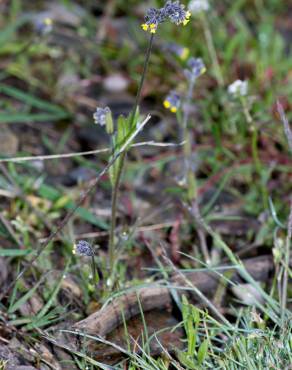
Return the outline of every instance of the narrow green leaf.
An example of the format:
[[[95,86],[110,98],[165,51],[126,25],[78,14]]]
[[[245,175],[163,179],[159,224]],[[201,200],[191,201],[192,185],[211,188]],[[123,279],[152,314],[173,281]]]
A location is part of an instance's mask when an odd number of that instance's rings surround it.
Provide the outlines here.
[[[14,87],[4,84],[0,84],[0,92],[5,94],[18,100],[23,102],[28,105],[32,107],[38,108],[44,110],[48,112],[60,114],[61,112],[62,114],[66,113],[63,108],[59,107],[59,106],[38,98],[33,95],[32,95],[25,91],[22,91]]]
[[[27,300],[31,298],[41,283],[42,282],[42,278],[38,283],[25,294],[14,304],[9,308],[8,313],[11,314],[18,310]]]
[[[90,211],[85,208],[81,207],[79,207],[76,212],[77,216],[78,215],[86,221],[105,230],[109,229],[108,228],[108,224],[102,220],[93,215]],[[63,194],[56,189],[46,184],[42,184],[39,188],[38,191],[39,196],[40,196],[54,202],[56,202],[62,195]],[[73,201],[69,201],[64,206],[65,209],[72,209],[75,207],[75,203]]]
[[[63,112],[49,113],[18,113],[12,112],[6,111],[8,112],[1,112],[0,115],[0,123],[23,123],[42,122],[59,121],[57,120],[65,119],[69,117],[68,113],[64,111]]]
[[[67,263],[67,265],[61,277],[55,287],[48,301],[37,315],[37,319],[40,319],[45,316],[45,315],[48,311],[54,302],[57,295],[60,289],[66,273],[68,271],[69,263]]]
[[[207,356],[208,350],[208,344],[209,344],[207,339],[205,339],[200,346],[198,352],[198,363],[201,365],[204,361]]]
[[[285,229],[285,225],[279,220],[275,207],[273,201],[271,197],[269,197],[269,202],[270,210],[272,217],[274,221],[280,228]]]
[[[177,353],[178,358],[182,365],[183,365],[187,368],[185,369],[194,370],[198,370],[198,368],[195,364],[193,360],[190,359],[188,355],[185,352],[179,351]]]
[[[8,26],[0,31],[0,46],[1,46],[8,42],[9,40],[14,34],[18,28],[22,26],[27,22],[29,21],[29,17],[27,16],[22,16],[14,22],[12,23],[8,23]]]
[[[27,249],[23,250],[17,249],[0,249],[0,257],[20,257],[25,256],[31,253],[32,253],[32,249]]]

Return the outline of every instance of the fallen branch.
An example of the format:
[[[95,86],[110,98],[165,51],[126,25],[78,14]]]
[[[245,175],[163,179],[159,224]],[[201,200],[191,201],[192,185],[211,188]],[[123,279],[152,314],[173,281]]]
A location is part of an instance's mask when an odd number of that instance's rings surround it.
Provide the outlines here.
[[[92,314],[85,319],[76,323],[72,328],[76,331],[105,336],[121,324],[122,324],[124,319],[128,320],[140,313],[140,304],[144,312],[156,309],[164,309],[171,306],[172,302],[171,292],[171,288],[162,285],[162,280],[156,283],[146,287],[137,287],[114,299],[100,310]],[[271,256],[262,256],[245,260],[244,263],[245,268],[254,280],[261,281],[267,281],[273,269],[273,261]],[[216,272],[210,272],[199,271],[197,272],[190,272],[186,274],[188,280],[200,290],[204,294],[209,296],[215,293],[219,283],[220,277]],[[170,280],[171,287],[187,287],[184,279],[180,276],[174,275]],[[236,283],[242,279],[237,268],[231,268],[224,271],[234,271],[231,281]],[[180,289],[176,291],[180,295]]]

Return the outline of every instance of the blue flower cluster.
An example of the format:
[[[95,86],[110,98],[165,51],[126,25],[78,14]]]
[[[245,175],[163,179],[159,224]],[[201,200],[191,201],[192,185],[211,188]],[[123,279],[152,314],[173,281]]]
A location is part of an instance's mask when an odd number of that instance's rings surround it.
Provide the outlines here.
[[[167,1],[164,7],[158,9],[156,8],[150,8],[147,12],[145,16],[145,22],[141,26],[143,30],[151,33],[155,33],[159,24],[163,22],[168,19],[169,20],[177,25],[181,24],[185,25],[189,22],[191,14],[190,12],[185,10],[183,5],[178,1]]]
[[[206,68],[201,58],[196,58],[192,57],[188,59],[187,65],[189,68],[184,71],[186,78],[191,79],[195,79],[206,72]]]
[[[171,91],[167,96],[163,102],[164,107],[168,109],[173,113],[176,113],[180,107],[181,101],[179,94],[175,91]]]
[[[94,256],[94,253],[93,249],[89,243],[83,240],[79,240],[77,244],[74,245],[73,253],[82,256],[86,256],[90,257]]]
[[[110,108],[108,107],[102,108],[98,107],[97,106],[96,111],[93,116],[94,120],[95,123],[101,125],[101,126],[105,126],[106,125],[106,121],[107,115],[111,113]]]

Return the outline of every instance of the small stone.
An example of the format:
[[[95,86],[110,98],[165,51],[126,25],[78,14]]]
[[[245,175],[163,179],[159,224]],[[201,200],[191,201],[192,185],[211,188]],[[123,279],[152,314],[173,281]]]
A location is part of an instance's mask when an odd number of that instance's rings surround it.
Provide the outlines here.
[[[10,156],[16,154],[18,149],[19,141],[17,137],[11,130],[6,127],[1,127],[0,140],[0,155]]]
[[[123,75],[119,74],[112,74],[104,79],[103,82],[103,86],[106,91],[114,93],[118,93],[124,91],[128,88],[129,82]]]

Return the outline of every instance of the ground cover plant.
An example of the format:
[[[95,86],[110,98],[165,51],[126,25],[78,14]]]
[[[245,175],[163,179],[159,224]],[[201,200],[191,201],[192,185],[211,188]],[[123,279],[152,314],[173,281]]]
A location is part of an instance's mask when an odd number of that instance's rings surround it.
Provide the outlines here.
[[[0,3],[0,310],[0,369],[130,369],[289,369],[292,365],[291,286],[292,190],[291,71],[291,6],[284,0],[260,0],[122,1],[4,1]]]

